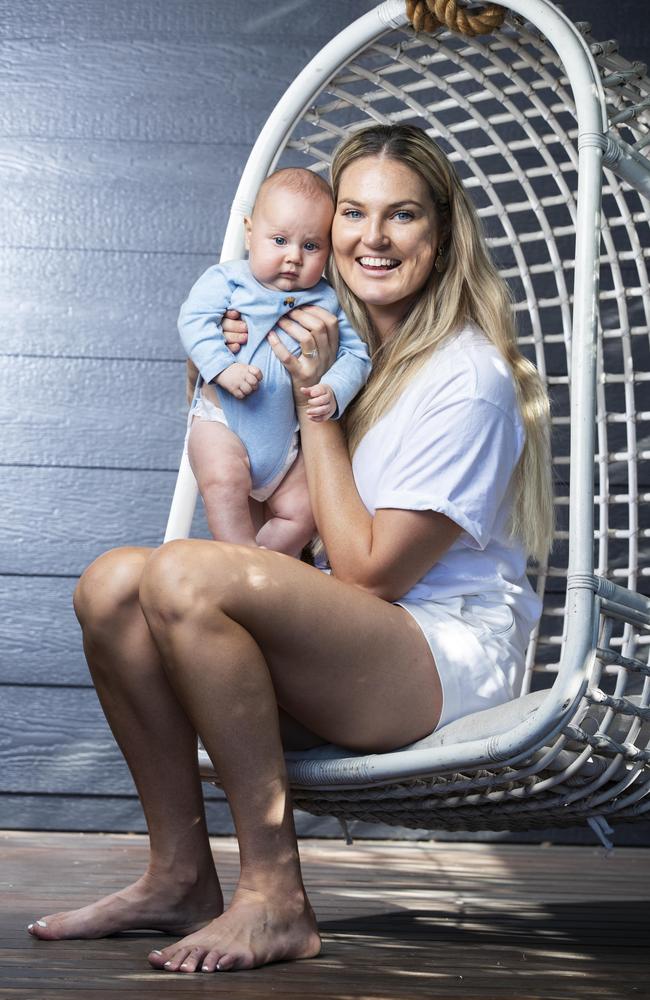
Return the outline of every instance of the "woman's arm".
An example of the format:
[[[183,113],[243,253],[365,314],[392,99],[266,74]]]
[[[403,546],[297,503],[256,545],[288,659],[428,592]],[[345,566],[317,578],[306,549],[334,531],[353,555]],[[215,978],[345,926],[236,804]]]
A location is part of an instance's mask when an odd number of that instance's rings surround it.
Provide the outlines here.
[[[290,319],[284,318],[278,324],[301,344],[304,356],[297,358],[289,353],[274,334],[268,335],[272,348],[292,376],[312,506],[318,530],[325,544],[334,575],[341,580],[354,584],[388,601],[396,600],[412,587],[454,542],[462,530],[454,521],[437,512],[394,509],[379,509],[373,517],[368,513],[357,491],[346,444],[340,426],[332,421],[320,423],[309,420],[306,411],[307,397],[302,390],[320,379],[336,353],[337,339],[336,318],[314,306],[311,310],[294,310]],[[316,350],[316,358],[308,357]]]
[[[346,445],[340,426],[336,422],[315,423],[307,418],[304,405],[298,408],[302,445],[314,517],[325,546],[334,575],[339,579],[356,585],[388,601],[396,600],[408,591],[441,557],[463,530],[453,521],[439,512],[392,509],[379,509],[372,517],[365,507],[356,488]]]

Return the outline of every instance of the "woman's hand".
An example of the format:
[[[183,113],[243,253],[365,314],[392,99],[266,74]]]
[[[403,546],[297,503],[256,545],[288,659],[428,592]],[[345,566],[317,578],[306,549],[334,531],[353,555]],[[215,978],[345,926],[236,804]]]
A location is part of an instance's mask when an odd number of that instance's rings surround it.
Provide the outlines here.
[[[241,314],[236,310],[230,309],[225,312],[221,322],[224,338],[226,345],[233,354],[239,352],[241,346],[247,342],[248,336],[247,325],[245,321],[241,319]]]
[[[270,331],[267,338],[274,353],[286,368],[292,379],[296,406],[307,406],[310,398],[301,392],[301,389],[315,386],[320,382],[323,375],[334,363],[337,354],[339,335],[337,317],[321,307],[314,305],[294,309],[280,319],[276,325],[300,344],[301,354],[296,356],[286,349],[274,331]]]

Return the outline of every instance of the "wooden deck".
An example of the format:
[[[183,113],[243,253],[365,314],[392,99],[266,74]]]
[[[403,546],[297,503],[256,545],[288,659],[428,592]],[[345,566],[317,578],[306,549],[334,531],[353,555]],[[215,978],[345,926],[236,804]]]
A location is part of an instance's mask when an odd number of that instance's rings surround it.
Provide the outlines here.
[[[140,836],[10,833],[0,834],[0,880],[3,902],[0,912],[0,1000],[122,1000],[169,997],[184,1000],[201,996],[265,1000],[272,996],[319,1000],[409,1000],[413,997],[500,1000],[650,997],[650,960],[648,956],[650,893],[650,851],[635,848],[619,849],[608,857],[600,848],[403,842],[359,842],[350,848],[337,841],[303,841],[301,848],[306,881],[325,938],[322,954],[314,960],[219,976],[170,974],[151,972],[143,956],[166,939],[148,932],[90,942],[37,943],[23,930],[29,921],[49,911],[77,906],[118,887],[142,871],[147,842]],[[237,849],[232,839],[212,841],[227,893],[237,876]]]

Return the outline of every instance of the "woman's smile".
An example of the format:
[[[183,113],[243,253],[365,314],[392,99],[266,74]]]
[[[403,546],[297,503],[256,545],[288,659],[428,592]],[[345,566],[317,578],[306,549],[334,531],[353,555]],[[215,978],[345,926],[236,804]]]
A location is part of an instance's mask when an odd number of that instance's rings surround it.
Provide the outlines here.
[[[385,273],[392,270],[400,265],[401,261],[396,259],[388,258],[364,256],[357,258],[359,264],[366,270],[372,273]]]

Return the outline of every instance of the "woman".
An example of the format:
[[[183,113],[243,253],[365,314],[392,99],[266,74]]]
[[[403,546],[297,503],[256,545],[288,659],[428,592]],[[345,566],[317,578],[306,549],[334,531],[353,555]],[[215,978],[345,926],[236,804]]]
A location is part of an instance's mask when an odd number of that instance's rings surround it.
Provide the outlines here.
[[[276,960],[314,956],[320,946],[316,923],[303,887],[282,750],[330,741],[360,751],[389,751],[422,737],[442,722],[513,697],[521,677],[525,644],[540,607],[525,578],[526,553],[544,558],[552,533],[547,401],[535,369],[518,353],[507,293],[487,255],[473,208],[445,157],[419,128],[378,125],[345,139],[334,157],[332,176],[337,205],[333,229],[333,281],[353,324],[369,337],[374,365],[370,381],[350,413],[346,441],[337,422],[316,423],[304,418],[305,387],[317,383],[336,355],[337,333],[335,318],[318,308],[296,310],[279,324],[301,344],[302,357],[294,358],[272,333],[269,338],[293,379],[314,515],[332,567],[332,576],[275,552],[199,540],[173,542],[157,550],[123,549],[104,554],[83,574],[75,598],[87,657],[101,703],[135,780],[149,826],[151,855],[148,870],[133,886],[83,909],[51,916],[29,926],[39,938],[95,937],[130,928],[155,928],[184,937],[148,958],[155,968],[187,972],[248,968]],[[215,765],[231,806],[240,848],[242,877],[226,912],[208,841],[196,760],[197,732]]]

